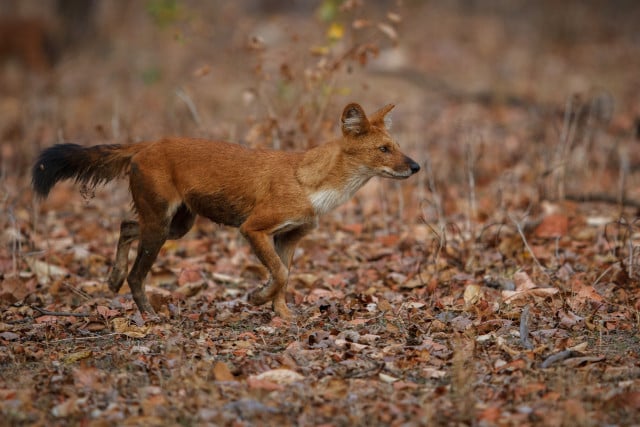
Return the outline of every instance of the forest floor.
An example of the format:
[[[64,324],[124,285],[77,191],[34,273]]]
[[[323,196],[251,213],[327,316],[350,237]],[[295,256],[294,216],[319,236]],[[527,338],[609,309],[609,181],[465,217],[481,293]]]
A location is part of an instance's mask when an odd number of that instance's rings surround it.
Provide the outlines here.
[[[0,71],[0,155],[0,412],[2,425],[369,425],[588,426],[639,425],[640,397],[640,103],[638,11],[622,0],[611,6],[579,2],[497,5],[478,10],[467,5],[409,2],[404,6],[329,10],[337,2],[323,1],[324,15],[297,10],[265,16],[231,2],[219,9],[185,1],[166,24],[153,20],[155,11],[136,4],[123,13],[114,2],[100,8],[102,27],[112,32],[64,57],[48,75],[24,76],[19,64],[5,63]],[[297,316],[290,322],[275,316],[270,307],[249,305],[246,295],[268,278],[238,231],[200,219],[183,240],[166,242],[147,280],[147,293],[161,320],[144,323],[126,287],[114,296],[104,283],[113,262],[120,221],[133,216],[124,179],[83,195],[71,182],[58,185],[44,202],[33,198],[28,170],[39,150],[61,140],[86,144],[135,142],[172,134],[226,139],[253,146],[302,149],[336,136],[343,105],[358,100],[368,113],[389,102],[395,103],[392,132],[405,152],[422,164],[422,172],[401,183],[374,179],[343,207],[325,216],[295,252],[287,302]],[[235,22],[233,32],[222,23]]]

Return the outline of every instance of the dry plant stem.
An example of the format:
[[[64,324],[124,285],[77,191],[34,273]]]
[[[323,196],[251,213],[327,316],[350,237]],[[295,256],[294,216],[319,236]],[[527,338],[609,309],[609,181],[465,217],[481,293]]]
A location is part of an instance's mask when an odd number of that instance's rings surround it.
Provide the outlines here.
[[[120,138],[120,124],[119,103],[116,97],[113,103],[113,114],[111,119],[111,123],[112,135],[113,140],[118,141]]]
[[[7,212],[11,226],[14,231],[11,241],[12,268],[13,274],[15,277],[18,273],[18,256],[21,252],[21,234],[12,208],[8,208],[8,212]]]
[[[630,166],[629,163],[628,153],[625,152],[625,150],[620,150],[618,151],[620,162],[619,177],[618,200],[620,211],[621,216],[624,208],[623,202],[625,198],[626,179],[629,173]]]
[[[279,122],[277,118],[278,117],[273,106],[269,100],[269,97],[265,90],[265,83],[261,81],[259,88],[257,92],[259,101],[260,99],[264,105],[271,123],[275,125],[271,135],[273,141],[272,148],[278,151],[281,147],[281,140],[280,135],[281,135]]]
[[[330,80],[327,84],[328,89],[327,94],[324,99],[317,114],[316,119],[312,125],[310,134],[313,135],[317,134],[324,118],[331,99],[331,95],[335,86],[337,78],[335,74],[331,74]],[[301,103],[303,102],[301,98]]]
[[[532,343],[529,338],[529,334],[530,306],[526,305],[523,309],[521,314],[520,321],[520,329],[519,327],[520,335],[520,340],[523,347],[529,350],[533,349],[534,347]]]
[[[475,186],[475,158],[470,141],[465,146],[465,162],[467,171],[468,187],[469,192],[468,197],[468,204],[467,227],[472,236],[475,234],[472,229],[473,221],[477,216],[477,208]]]
[[[85,300],[90,300],[91,298],[87,293],[73,286],[68,283],[64,282],[64,284],[68,289]]]
[[[560,145],[558,148],[556,161],[560,166],[557,176],[557,192],[559,200],[564,200],[566,192],[565,188],[567,167],[569,159],[568,159],[572,143],[571,143],[575,136],[578,121],[577,118],[579,115],[581,108],[574,109],[574,101],[575,97],[569,96],[565,110],[562,132],[560,138]]]
[[[436,213],[438,217],[438,222],[441,229],[445,229],[445,219],[442,204],[442,198],[437,188],[435,180],[434,173],[432,167],[431,162],[428,158],[425,162],[425,166],[426,172],[428,179],[429,191],[433,194],[434,198],[434,204],[436,208]]]
[[[399,184],[397,183],[391,183],[394,187],[394,192],[398,197],[398,204],[396,213],[396,217],[400,219],[404,218],[404,205],[405,207],[404,194]]]
[[[613,265],[611,265],[603,272],[600,274],[591,286],[596,286],[600,281],[613,267]]]
[[[628,257],[628,271],[627,273],[629,278],[633,278],[633,266],[634,252],[633,239],[631,234],[627,240],[628,244],[628,249],[629,253]]]
[[[194,103],[187,93],[181,88],[175,90],[176,96],[184,102],[188,108],[195,123],[199,126],[201,126],[201,120],[198,112],[196,107]]]
[[[525,247],[536,264],[539,268],[547,277],[551,282],[551,278],[546,270],[539,261],[535,255],[526,238],[523,231],[522,227],[518,221],[509,213],[509,217],[516,227]]]

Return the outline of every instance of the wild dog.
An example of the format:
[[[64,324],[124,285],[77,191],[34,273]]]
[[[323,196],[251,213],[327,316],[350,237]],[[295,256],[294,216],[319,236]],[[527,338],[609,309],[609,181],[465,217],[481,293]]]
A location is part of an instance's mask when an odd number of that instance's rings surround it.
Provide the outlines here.
[[[360,105],[352,102],[344,108],[341,118],[342,136],[303,152],[292,152],[250,149],[237,144],[200,139],[176,137],[127,145],[102,145],[87,147],[71,144],[58,144],[42,151],[32,169],[32,182],[35,192],[44,198],[58,181],[72,179],[90,188],[128,174],[130,191],[138,221],[125,220],[121,224],[114,265],[108,280],[109,289],[118,293],[126,277],[134,300],[141,313],[155,314],[143,289],[143,282],[165,241],[182,237],[191,229],[198,214],[217,223],[237,227],[271,275],[267,283],[249,295],[249,301],[257,306],[271,301],[273,310],[283,318],[291,318],[292,314],[285,301],[286,288],[295,247],[316,225],[318,217],[334,209],[348,200],[374,176],[396,179],[406,179],[420,170],[419,164],[401,152],[398,145],[389,134],[390,121],[387,115],[394,106],[390,104],[380,109],[368,118]],[[131,244],[139,240],[135,262],[128,273],[128,254]]]

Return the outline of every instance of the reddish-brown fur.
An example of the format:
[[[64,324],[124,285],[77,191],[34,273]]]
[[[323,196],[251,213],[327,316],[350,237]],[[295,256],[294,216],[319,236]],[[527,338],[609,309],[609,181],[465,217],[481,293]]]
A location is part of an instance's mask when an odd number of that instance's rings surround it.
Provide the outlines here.
[[[143,290],[143,281],[165,240],[182,237],[192,226],[197,214],[219,223],[238,227],[260,260],[268,269],[271,277],[265,286],[251,293],[249,300],[256,305],[271,302],[276,313],[284,317],[292,317],[284,298],[295,245],[316,225],[317,216],[327,212],[347,200],[374,175],[401,179],[409,177],[420,169],[419,165],[402,153],[388,132],[384,117],[394,106],[388,105],[368,119],[359,104],[350,104],[345,107],[342,117],[342,137],[305,152],[291,152],[248,149],[236,144],[187,138],[170,138],[132,145],[83,147],[69,144],[54,146],[42,152],[33,169],[33,183],[37,193],[45,196],[58,180],[73,178],[85,184],[94,185],[128,173],[131,193],[139,221],[122,222],[114,267],[109,278],[109,288],[116,293],[127,278],[134,299],[141,312],[154,313]],[[129,248],[134,240],[140,241],[135,262],[127,277],[127,261]]]

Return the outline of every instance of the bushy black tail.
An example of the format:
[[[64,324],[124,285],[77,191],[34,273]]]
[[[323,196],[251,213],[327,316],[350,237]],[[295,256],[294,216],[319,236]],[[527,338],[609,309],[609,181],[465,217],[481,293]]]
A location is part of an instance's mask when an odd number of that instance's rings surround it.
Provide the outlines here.
[[[92,188],[100,184],[110,181],[127,172],[132,156],[143,148],[145,144],[123,145],[101,145],[90,147],[85,147],[75,144],[59,144],[43,150],[40,154],[32,169],[32,185],[37,194],[43,197],[47,196],[54,185],[59,181],[73,178],[77,182]]]

